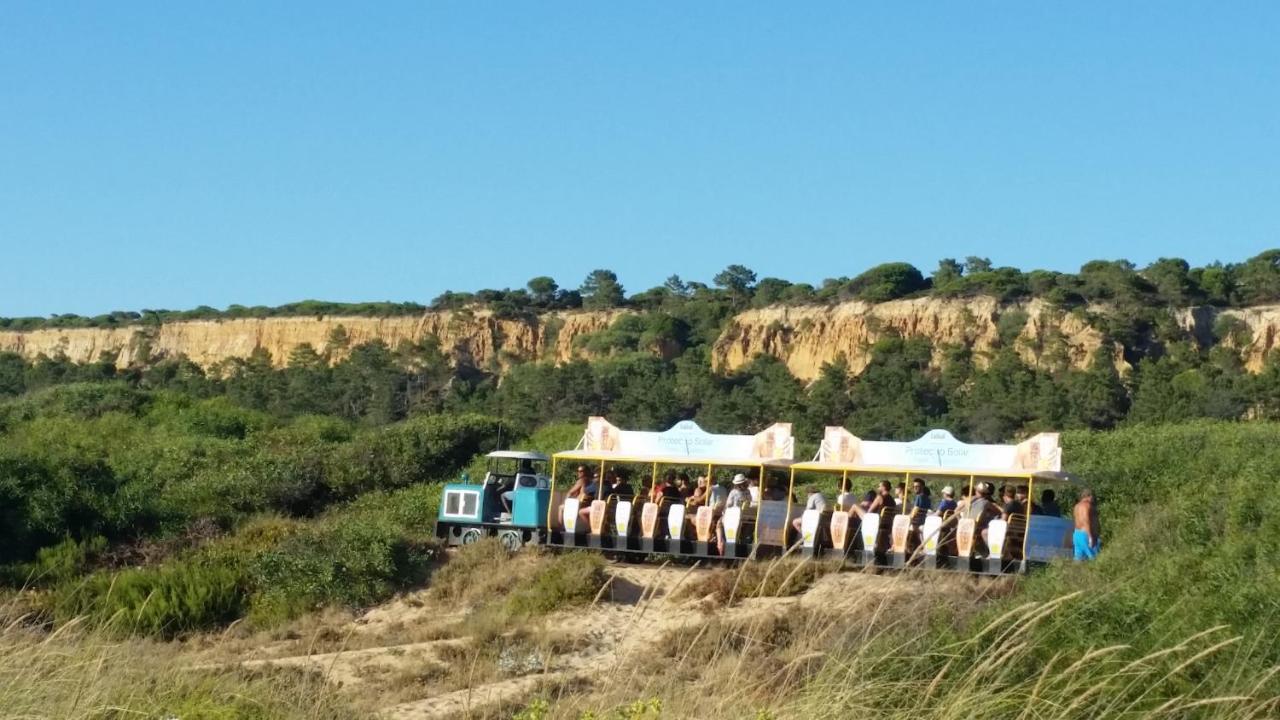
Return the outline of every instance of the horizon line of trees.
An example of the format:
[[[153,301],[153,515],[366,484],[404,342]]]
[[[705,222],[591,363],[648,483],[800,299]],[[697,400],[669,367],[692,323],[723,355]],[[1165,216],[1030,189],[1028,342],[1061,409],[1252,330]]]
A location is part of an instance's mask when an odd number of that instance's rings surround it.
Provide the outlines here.
[[[487,308],[500,317],[517,318],[555,310],[631,308],[642,311],[666,310],[674,305],[705,305],[730,312],[776,304],[818,304],[857,300],[874,303],[919,296],[950,297],[990,296],[1003,301],[1036,298],[1067,308],[1107,302],[1121,307],[1210,305],[1220,307],[1240,307],[1280,301],[1280,249],[1269,249],[1241,263],[1214,262],[1198,268],[1179,258],[1161,258],[1140,269],[1128,260],[1095,260],[1084,264],[1077,273],[998,267],[985,257],[943,258],[928,277],[910,263],[894,262],[877,265],[856,276],[827,278],[817,286],[771,277],[759,278],[752,269],[735,263],[713,277],[710,284],[685,280],[673,274],[660,286],[628,295],[614,270],[594,269],[576,289],[562,288],[552,276],[530,278],[525,288],[485,289],[474,292],[445,291],[427,305],[411,302],[340,303],[309,300],[274,307],[231,305],[223,311],[206,305],[184,311],[153,309],[114,312],[91,317],[69,314],[46,317],[0,318],[0,329],[16,330],[161,324],[179,321],[279,317],[351,315],[384,317],[422,314],[429,311]]]

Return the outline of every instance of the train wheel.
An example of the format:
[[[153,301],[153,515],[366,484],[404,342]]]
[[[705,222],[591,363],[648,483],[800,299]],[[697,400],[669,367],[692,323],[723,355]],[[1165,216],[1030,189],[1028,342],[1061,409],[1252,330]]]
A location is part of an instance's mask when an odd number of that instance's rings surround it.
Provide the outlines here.
[[[523,539],[519,531],[511,530],[504,530],[499,535],[499,541],[506,550],[510,552],[516,552],[523,546]]]
[[[468,528],[461,533],[460,544],[465,545],[475,544],[482,536],[481,530],[477,528]]]

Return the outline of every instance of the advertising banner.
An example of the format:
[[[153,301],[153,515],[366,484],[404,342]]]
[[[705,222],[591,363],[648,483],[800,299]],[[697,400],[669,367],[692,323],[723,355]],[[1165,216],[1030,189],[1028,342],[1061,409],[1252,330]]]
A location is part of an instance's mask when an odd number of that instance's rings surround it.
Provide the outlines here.
[[[712,529],[714,513],[712,506],[698,506],[695,517],[695,528],[697,540],[701,542],[709,542]]]
[[[832,515],[830,525],[833,547],[838,550],[845,549],[848,537],[848,530],[850,519],[849,513],[844,511],[835,511]]]
[[[789,423],[777,423],[754,435],[711,434],[703,430],[693,421],[682,421],[662,432],[621,430],[602,417],[590,417],[579,450],[600,454],[614,453],[627,457],[687,458],[691,460],[733,460],[748,461],[789,460],[793,458],[794,444]]]
[[[908,442],[870,441],[857,438],[842,427],[826,427],[819,453],[819,462],[872,467],[876,466],[918,470],[925,474],[931,469],[1022,472],[1061,471],[1061,452],[1058,433],[1042,433],[1016,445],[967,444],[956,439],[950,432],[940,429],[931,430],[919,439]]]
[[[589,514],[590,532],[594,535],[601,535],[607,508],[606,502],[602,500],[596,500],[591,503]]]

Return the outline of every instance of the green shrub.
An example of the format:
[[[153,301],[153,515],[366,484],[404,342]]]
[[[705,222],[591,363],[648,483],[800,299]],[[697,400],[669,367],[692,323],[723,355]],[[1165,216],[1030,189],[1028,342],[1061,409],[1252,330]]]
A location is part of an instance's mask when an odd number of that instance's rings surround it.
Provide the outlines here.
[[[115,631],[166,637],[172,637],[186,632],[217,627],[240,617],[243,613],[246,595],[245,578],[238,568],[224,563],[190,561],[168,563],[157,567],[96,573],[81,580],[68,581],[53,590],[49,606],[55,619],[61,623],[82,615],[97,624]]]
[[[604,560],[599,553],[573,552],[555,556],[532,576],[521,582],[507,598],[507,607],[511,614],[518,616],[535,616],[559,609],[591,602],[597,595],[607,579],[604,570]]]

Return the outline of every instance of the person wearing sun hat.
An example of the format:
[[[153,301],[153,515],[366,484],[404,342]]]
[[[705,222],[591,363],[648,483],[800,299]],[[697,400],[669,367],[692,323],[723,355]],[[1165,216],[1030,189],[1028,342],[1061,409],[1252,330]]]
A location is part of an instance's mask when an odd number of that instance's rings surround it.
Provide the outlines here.
[[[732,488],[729,493],[727,501],[727,507],[738,506],[750,506],[752,502],[752,497],[747,484],[747,479],[744,474],[738,473],[733,477],[732,484]]]
[[[954,514],[957,509],[957,503],[954,497],[954,488],[949,485],[942,489],[942,499],[938,502],[937,515],[944,515],[949,512]]]

